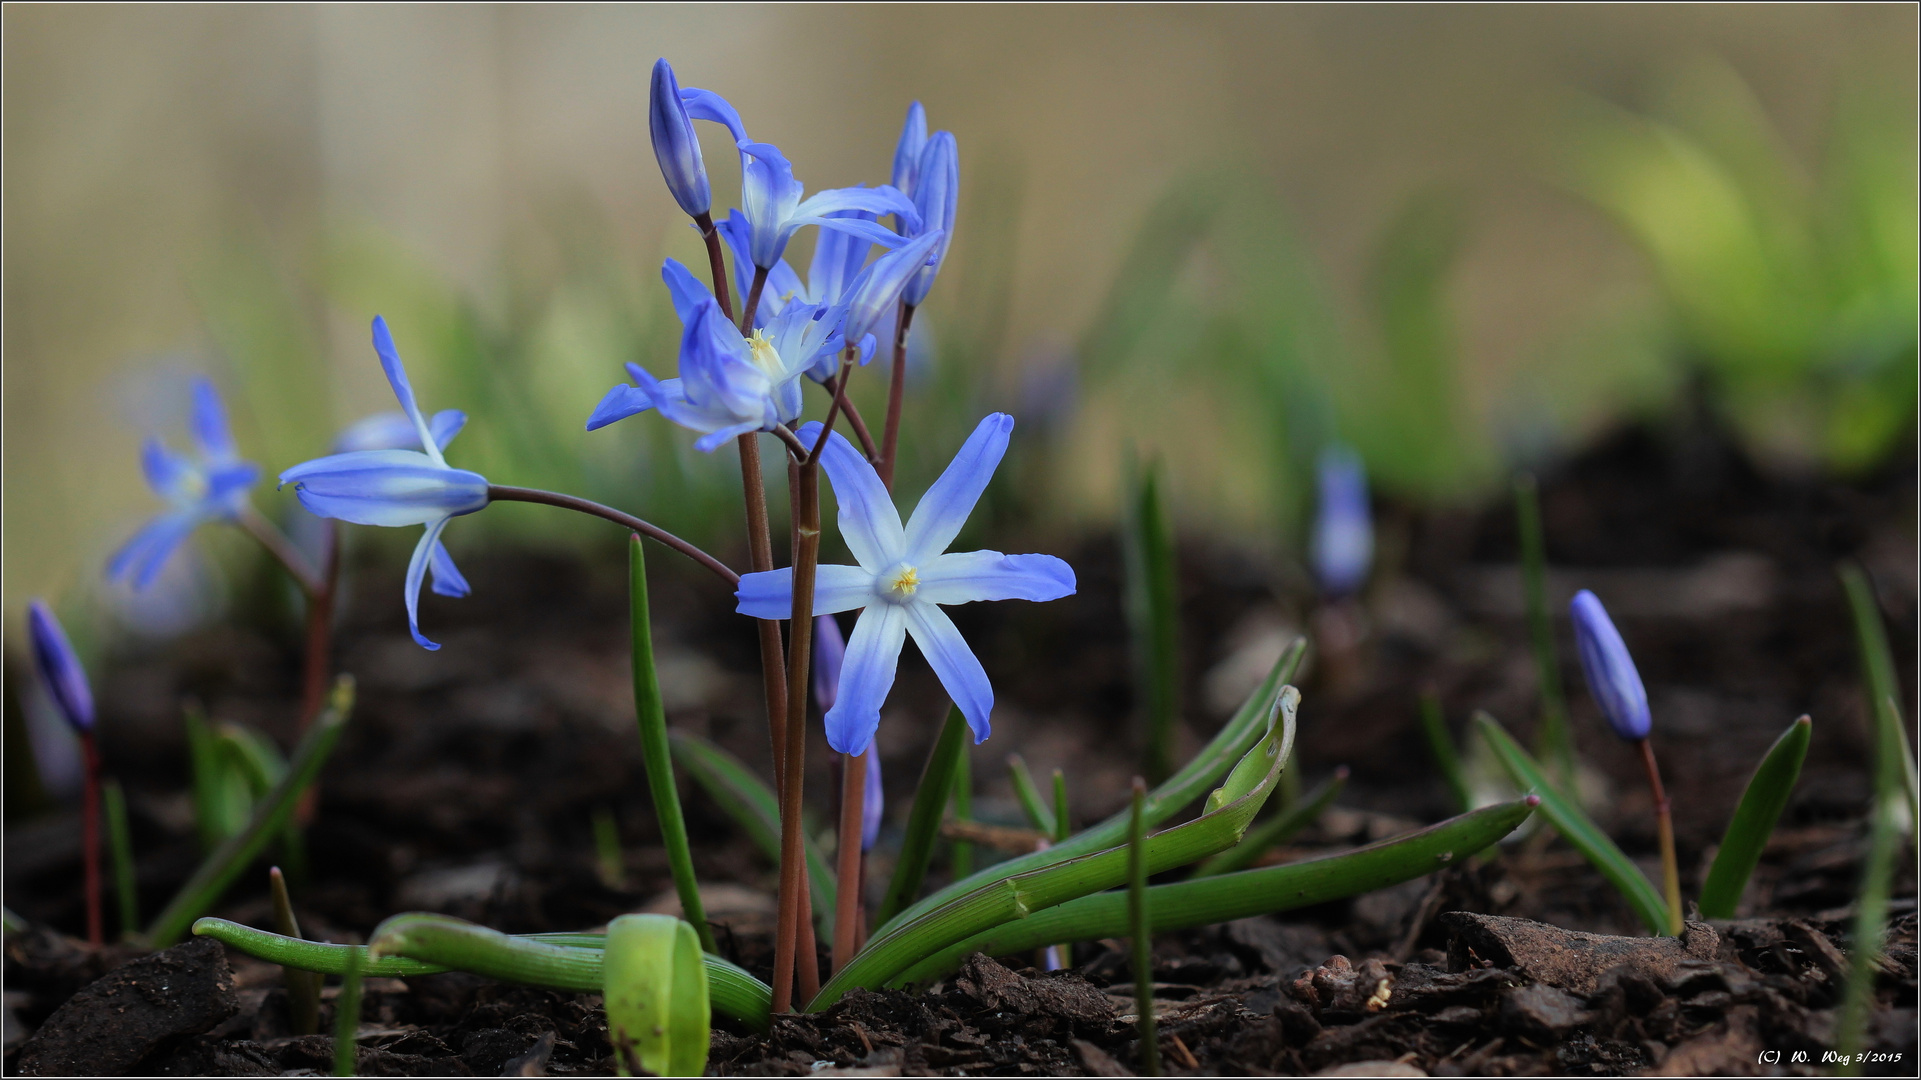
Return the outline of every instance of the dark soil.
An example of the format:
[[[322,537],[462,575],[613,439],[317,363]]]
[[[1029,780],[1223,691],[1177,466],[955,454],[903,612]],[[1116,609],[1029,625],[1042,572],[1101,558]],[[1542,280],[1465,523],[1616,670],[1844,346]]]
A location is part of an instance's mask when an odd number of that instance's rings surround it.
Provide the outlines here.
[[[1714,437],[1631,431],[1544,476],[1542,495],[1556,604],[1585,585],[1609,603],[1647,681],[1690,892],[1758,757],[1797,714],[1816,721],[1808,765],[1735,923],[1700,928],[1657,964],[1627,907],[1579,857],[1545,836],[1506,845],[1487,859],[1348,902],[1160,938],[1155,975],[1162,1054],[1170,1073],[1312,1072],[1358,1062],[1366,1074],[1595,1074],[1825,1071],[1865,832],[1867,731],[1855,643],[1833,562],[1858,558],[1873,576],[1912,706],[1915,645],[1915,473],[1911,461],[1851,485],[1765,478]],[[511,932],[590,928],[631,909],[676,910],[641,773],[627,678],[624,567],[609,558],[522,552],[465,559],[473,597],[423,603],[436,654],[408,638],[388,560],[358,564],[338,633],[340,667],[360,679],[358,711],[324,781],[294,899],[309,936],[346,942],[398,910],[440,910]],[[1418,692],[1436,687],[1457,730],[1481,707],[1525,737],[1539,704],[1522,618],[1512,507],[1419,513],[1383,506],[1380,573],[1365,603],[1365,639],[1304,674],[1300,760],[1310,783],[1344,763],[1353,776],[1337,807],[1275,857],[1332,852],[1451,813],[1415,721]],[[1117,942],[1079,945],[1070,973],[1023,971],[1033,958],[982,959],[927,991],[858,993],[820,1016],[781,1018],[768,1035],[716,1030],[710,1070],[754,1074],[1117,1074],[1135,1066],[1133,981]],[[978,817],[1020,823],[1000,758],[1018,749],[1038,772],[1066,768],[1078,824],[1120,808],[1139,753],[1115,728],[1134,700],[1115,545],[995,534],[996,548],[1071,551],[1081,593],[1050,605],[974,605],[953,610],[997,685],[996,735],[974,754]],[[288,734],[296,673],[291,636],[242,621],[115,660],[98,680],[108,765],[130,791],[144,911],[156,911],[197,861],[177,706],[196,695],[216,718]],[[370,984],[358,1068],[371,1075],[604,1073],[612,1071],[599,1000],[453,975]],[[135,951],[89,952],[68,937],[82,926],[76,817],[22,805],[9,785],[5,903],[31,927],[7,940],[8,1071],[71,1071],[34,1063],[96,1003],[139,983]],[[1317,623],[1296,571],[1190,536],[1183,543],[1187,748],[1198,747],[1282,641]],[[231,952],[228,991],[203,961],[207,990],[160,995],[177,1006],[94,1062],[114,1071],[253,1076],[332,1067],[327,1036],[291,1036],[278,969]],[[654,558],[656,640],[671,719],[766,771],[753,635],[719,587]],[[772,867],[706,795],[683,787],[698,865],[725,952],[762,976],[770,963]],[[1597,719],[1566,640],[1560,642],[1575,731],[1608,831],[1653,873],[1654,836],[1637,763]],[[1915,870],[1904,846],[1871,1043],[1894,1057],[1866,1071],[1912,1075],[1915,1061]],[[946,703],[930,672],[910,656],[880,731],[894,829]],[[623,880],[604,881],[594,858],[591,817],[611,810],[626,844]],[[232,891],[217,914],[262,927],[271,920],[263,872]],[[811,747],[809,792],[830,791],[825,743]]]

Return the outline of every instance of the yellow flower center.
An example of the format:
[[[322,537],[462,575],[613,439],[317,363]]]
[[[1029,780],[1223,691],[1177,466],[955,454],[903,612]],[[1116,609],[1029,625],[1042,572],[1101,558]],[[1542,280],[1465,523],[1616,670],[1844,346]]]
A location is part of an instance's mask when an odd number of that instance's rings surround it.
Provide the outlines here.
[[[889,599],[903,600],[914,595],[918,589],[919,581],[917,568],[903,565],[891,572],[884,580]]]

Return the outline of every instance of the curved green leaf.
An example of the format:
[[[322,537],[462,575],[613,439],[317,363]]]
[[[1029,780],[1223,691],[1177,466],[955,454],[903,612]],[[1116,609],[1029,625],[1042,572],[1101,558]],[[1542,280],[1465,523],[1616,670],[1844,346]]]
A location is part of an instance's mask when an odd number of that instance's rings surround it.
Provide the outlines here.
[[[670,915],[630,914],[617,917],[609,924],[604,953],[604,1000],[610,1041],[619,1075],[703,1076],[709,1042],[709,995],[699,940],[692,926]]]
[[[948,801],[968,745],[969,732],[964,716],[956,706],[951,707],[917,786],[898,860],[886,894],[878,910],[876,922],[882,925],[909,903],[920,890],[938,834],[944,807]]]
[[[1276,845],[1291,837],[1316,819],[1344,788],[1348,775],[1347,767],[1343,766],[1292,806],[1250,830],[1240,843],[1202,862],[1191,875],[1196,878],[1227,873],[1244,869]]]
[[[685,731],[670,730],[668,734],[674,758],[725,812],[746,830],[753,842],[778,865],[780,857],[779,807],[772,791],[761,779],[730,753],[701,737]],[[832,922],[836,893],[835,877],[809,830],[803,830],[812,902],[821,942],[831,944]]]
[[[1701,913],[1708,918],[1734,919],[1738,902],[1798,778],[1811,738],[1811,718],[1803,716],[1778,738],[1751,779],[1731,819],[1706,880],[1699,902]]]

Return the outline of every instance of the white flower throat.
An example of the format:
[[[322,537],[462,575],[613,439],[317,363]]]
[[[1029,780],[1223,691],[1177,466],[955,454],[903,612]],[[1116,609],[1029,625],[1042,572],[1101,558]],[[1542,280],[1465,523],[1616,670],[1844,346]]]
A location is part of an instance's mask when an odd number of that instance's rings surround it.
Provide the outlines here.
[[[753,363],[770,377],[778,379],[783,373],[783,365],[777,350],[761,329],[756,329],[747,341]]]
[[[877,583],[879,592],[883,599],[899,602],[905,602],[913,597],[918,589],[920,582],[917,568],[903,563],[881,575]]]

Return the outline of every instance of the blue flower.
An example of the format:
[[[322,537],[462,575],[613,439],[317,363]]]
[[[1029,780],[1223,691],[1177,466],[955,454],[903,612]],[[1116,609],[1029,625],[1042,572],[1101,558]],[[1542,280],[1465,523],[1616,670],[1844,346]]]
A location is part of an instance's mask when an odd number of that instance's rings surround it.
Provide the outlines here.
[[[910,103],[893,161],[891,178],[892,186],[911,197],[915,189],[923,153],[928,140],[928,127],[923,104],[917,100]]]
[[[193,406],[190,430],[198,452],[197,458],[175,454],[156,438],[149,438],[142,449],[142,469],[150,489],[172,504],[172,509],[151,520],[110,558],[107,571],[110,581],[130,578],[136,591],[149,585],[176,547],[202,522],[234,519],[248,507],[248,491],[259,477],[258,466],[240,459],[217,391],[209,379],[197,378],[192,383]]]
[[[1610,726],[1621,739],[1633,742],[1645,739],[1651,730],[1651,716],[1645,688],[1624,642],[1599,599],[1591,591],[1583,589],[1575,595],[1570,606],[1578,652],[1590,692]]]
[[[1365,468],[1360,458],[1345,446],[1331,446],[1322,451],[1318,464],[1319,504],[1310,544],[1310,556],[1323,590],[1331,596],[1345,596],[1357,590],[1367,577],[1373,553],[1373,533]]]
[[[738,435],[771,429],[799,417],[803,404],[799,377],[821,357],[830,357],[841,347],[837,320],[824,319],[825,308],[792,302],[750,338],[743,338],[721,312],[713,296],[678,261],[667,259],[662,272],[684,327],[679,356],[680,377],[661,381],[634,362],[625,365],[637,385],[619,384],[609,390],[586,423],[590,431],[651,408],[657,409],[670,421],[705,434],[694,445],[708,453]]]
[[[813,661],[812,688],[816,703],[824,713],[832,709],[836,699],[837,689],[845,654],[845,640],[835,616],[823,614],[815,617],[815,630],[811,653]]]
[[[899,246],[904,238],[866,218],[838,216],[843,211],[863,211],[873,214],[894,214],[918,227],[919,215],[908,196],[891,186],[821,190],[803,201],[804,188],[776,146],[750,140],[736,110],[720,96],[709,91],[687,88],[680,93],[690,117],[720,123],[728,128],[741,155],[742,177],[741,209],[749,225],[749,259],[756,268],[770,270],[779,261],[790,238],[801,227],[810,224],[854,234],[891,248]]]
[[[43,686],[63,716],[78,732],[91,732],[95,721],[95,708],[87,676],[59,621],[41,600],[33,599],[28,607],[28,627],[36,669]]]
[[[866,768],[864,791],[861,846],[863,852],[871,850],[877,841],[884,814],[884,794],[881,772],[881,765],[876,746],[871,743],[865,752]]]
[[[488,504],[488,482],[482,475],[448,466],[441,449],[463,423],[446,420],[442,436],[431,430],[417,405],[413,391],[384,319],[373,320],[373,342],[388,380],[414,430],[413,450],[400,448],[353,450],[302,463],[280,474],[280,484],[293,483],[300,502],[315,515],[359,524],[394,527],[419,524],[426,527],[410,561],[403,593],[411,632],[417,643],[432,651],[440,647],[420,633],[418,622],[418,594],[431,565],[436,593],[463,596],[470,590],[438,541],[450,519],[480,510]]]
[[[423,445],[411,418],[405,412],[393,411],[368,416],[344,429],[336,436],[332,449],[336,455],[358,451],[422,449]],[[437,540],[432,547],[429,564],[429,578],[432,590],[439,595],[460,598],[470,594],[471,588],[442,542]],[[442,453],[464,427],[469,417],[462,411],[451,409],[438,412],[428,421],[429,432]]]
[[[711,194],[699,143],[672,68],[665,59],[657,59],[652,75],[649,106],[650,132],[653,148],[668,188],[683,211],[691,217],[698,218],[711,209]]]
[[[989,737],[993,692],[984,670],[941,606],[996,599],[1052,600],[1075,593],[1075,576],[1066,562],[1049,555],[1006,555],[992,551],[945,553],[973,509],[1007,448],[1013,419],[997,412],[984,419],[922,500],[905,526],[872,465],[838,433],[831,436],[821,458],[839,504],[839,529],[858,565],[822,565],[817,569],[815,615],[863,608],[847,648],[835,703],[824,718],[829,744],[841,753],[864,753],[879,723],[879,709],[891,688],[904,638],[910,634],[969,723],[977,742]],[[736,593],[740,614],[777,620],[792,613],[792,569],[745,574]],[[803,443],[819,438],[820,425],[811,422],[798,432]]]
[[[939,131],[929,139],[924,150],[910,194],[921,217],[921,225],[909,235],[939,232],[943,236],[925,266],[906,288],[902,297],[908,305],[918,307],[923,303],[934,282],[947,251],[954,227],[959,189],[957,144],[951,132]]]

